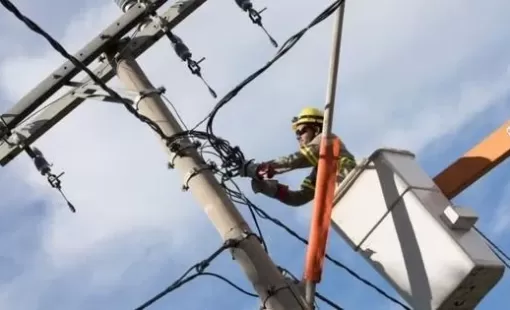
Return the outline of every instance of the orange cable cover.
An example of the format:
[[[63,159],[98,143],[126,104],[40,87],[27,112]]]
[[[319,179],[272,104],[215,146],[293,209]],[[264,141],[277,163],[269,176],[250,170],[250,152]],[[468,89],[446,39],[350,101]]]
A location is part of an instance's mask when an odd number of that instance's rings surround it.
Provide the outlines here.
[[[334,137],[323,137],[321,142],[316,184],[314,204],[310,230],[309,244],[307,250],[305,266],[304,279],[318,283],[320,282],[326,248],[335,191],[337,168],[340,151],[340,142],[338,138]]]

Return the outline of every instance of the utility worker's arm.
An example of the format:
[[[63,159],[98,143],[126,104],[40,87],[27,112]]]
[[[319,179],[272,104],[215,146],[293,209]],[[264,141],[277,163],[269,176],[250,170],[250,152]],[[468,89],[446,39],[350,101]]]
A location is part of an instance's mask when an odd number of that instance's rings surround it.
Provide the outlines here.
[[[304,179],[299,190],[291,190],[285,185],[280,184],[277,180],[262,180],[252,179],[252,187],[255,193],[260,192],[267,196],[278,200],[287,205],[295,207],[301,206],[313,200],[315,192],[314,183],[315,185],[317,169],[313,168],[309,176]]]
[[[311,142],[304,146],[299,149],[299,151],[293,153],[287,156],[280,157],[276,159],[265,162],[263,164],[270,166],[274,174],[279,174],[287,172],[296,169],[312,167],[316,167],[318,163],[320,148],[321,135],[317,135]]]
[[[248,172],[244,171],[244,176],[266,175],[267,178],[271,178],[275,175],[291,171],[297,169],[313,167],[317,167],[320,154],[320,145],[322,136],[320,133],[308,144],[300,148],[300,150],[287,156],[280,157],[276,159],[257,164],[255,163],[251,166],[253,171]],[[356,165],[354,157],[345,146],[342,141],[340,146],[340,172],[346,168],[350,171]]]
[[[313,167],[317,167],[320,154],[320,146],[322,138],[322,134],[319,134],[310,142],[306,145],[300,148],[298,152],[263,163],[264,165],[269,166],[274,175],[302,168]],[[345,167],[345,165],[352,166],[355,161],[354,157],[346,147],[344,143],[340,139],[340,165]]]

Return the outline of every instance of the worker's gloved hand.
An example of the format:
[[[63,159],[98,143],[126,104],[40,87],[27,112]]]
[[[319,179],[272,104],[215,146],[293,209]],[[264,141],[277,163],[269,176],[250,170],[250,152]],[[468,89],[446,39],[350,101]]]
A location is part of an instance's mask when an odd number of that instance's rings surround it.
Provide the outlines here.
[[[275,175],[275,171],[273,167],[268,163],[263,163],[259,164],[256,171],[257,171],[257,175],[261,177],[262,178],[270,179]]]
[[[253,178],[251,182],[252,189],[254,193],[261,193],[269,197],[273,198],[277,195],[279,187],[279,182],[276,180],[267,180],[257,179]]]
[[[256,163],[252,160],[249,161],[244,163],[240,170],[240,176],[243,177],[247,177],[254,178],[258,179],[271,178],[274,176],[274,170],[271,165],[270,165],[266,163]]]
[[[253,160],[249,160],[249,161],[243,163],[239,172],[239,175],[242,177],[259,178],[257,172],[257,171],[259,164],[255,163]]]

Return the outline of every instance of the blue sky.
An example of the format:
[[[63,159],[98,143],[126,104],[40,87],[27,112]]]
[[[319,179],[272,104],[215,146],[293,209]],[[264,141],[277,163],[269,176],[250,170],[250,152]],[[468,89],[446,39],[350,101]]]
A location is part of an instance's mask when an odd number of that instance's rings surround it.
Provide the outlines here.
[[[73,216],[23,155],[1,170],[0,263],[0,308],[7,309],[131,309],[172,282],[192,264],[210,255],[221,243],[219,236],[189,193],[180,192],[181,181],[174,172],[166,170],[165,154],[151,132],[117,105],[91,101],[84,104],[36,143],[58,169],[66,170],[64,188],[79,210]],[[507,30],[508,0],[484,1],[361,0],[349,2],[346,13],[335,129],[358,157],[368,156],[373,150],[385,146],[408,149],[416,153],[424,169],[432,176],[509,118],[510,101],[510,35]],[[217,118],[217,134],[240,146],[247,156],[263,160],[294,151],[296,145],[288,124],[291,117],[304,105],[322,106],[326,86],[332,18],[311,30],[287,55],[228,104]],[[232,2],[212,3],[203,6],[174,31],[184,39],[197,57],[205,56],[204,74],[221,96],[274,55],[274,49],[263,35]],[[0,50],[0,107],[3,112],[63,61],[47,44],[4,11],[0,10],[0,38],[5,43]],[[72,51],[76,51],[121,13],[111,1],[79,1],[50,0],[35,4],[23,0],[13,2]],[[167,94],[189,125],[199,121],[216,102],[175,56],[167,41],[161,40],[139,60],[155,85],[167,87]],[[479,227],[509,252],[510,204],[510,163],[506,162],[456,198],[455,202],[475,208],[481,217]],[[154,305],[151,309],[257,309],[258,300],[239,294],[218,280],[203,277],[183,287]],[[394,309],[389,302],[329,263],[319,290],[347,309]],[[330,3],[326,0],[298,3],[288,0],[276,2],[254,1],[255,6],[269,6],[263,17],[269,30],[281,42],[308,23]],[[273,260],[300,276],[306,248],[269,222],[261,223]],[[306,236],[311,205],[295,210],[251,193],[246,179],[239,181],[252,201]],[[329,252],[364,276],[394,295],[393,290],[336,235],[330,237]],[[250,287],[237,265],[225,254],[213,263],[209,270],[222,274],[246,289]],[[478,309],[502,309],[507,300],[510,281],[507,275],[482,303]],[[297,187],[302,172],[282,177],[281,181]],[[117,80],[109,84],[121,88]]]

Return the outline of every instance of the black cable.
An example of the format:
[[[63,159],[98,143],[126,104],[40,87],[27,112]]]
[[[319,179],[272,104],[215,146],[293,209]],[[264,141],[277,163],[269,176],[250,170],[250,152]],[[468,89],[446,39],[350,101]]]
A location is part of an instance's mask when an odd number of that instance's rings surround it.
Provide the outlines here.
[[[98,85],[113,98],[122,103],[127,110],[138,119],[151,127],[162,139],[167,140],[169,139],[157,124],[145,116],[138,113],[128,100],[125,99],[112,89],[88,68],[88,67],[66,51],[64,47],[33,21],[24,15],[8,0],[0,0],[0,3],[18,19],[34,32],[44,37],[54,49],[58,52],[65,58],[72,62],[76,67],[82,70]]]
[[[181,138],[189,136],[193,136],[208,140],[212,147],[216,150],[223,161],[224,168],[230,168],[226,174],[230,178],[237,175],[241,164],[244,163],[244,156],[238,147],[231,147],[227,141],[217,137],[213,133],[212,127],[214,119],[219,109],[232,99],[243,88],[266,70],[273,64],[290,50],[309,29],[324,20],[333,13],[344,0],[337,0],[312,21],[308,26],[287,40],[280,49],[275,57],[264,66],[251,75],[230,92],[217,104],[209,115],[206,132],[188,131],[182,132],[170,137],[166,136],[160,127],[154,122],[148,118],[138,113],[135,108],[131,106],[130,102],[109,87],[85,65],[67,52],[63,46],[54,39],[34,22],[23,14],[8,0],[0,0],[1,4],[17,18],[33,31],[44,37],[57,52],[70,61],[77,67],[82,70],[98,85],[113,98],[122,103],[127,110],[138,119],[146,124],[157,133],[162,139],[166,140],[169,145]],[[374,285],[360,277],[355,273],[339,262],[335,262],[329,255],[325,256],[338,266],[346,270],[352,275],[391,300],[409,309],[404,305],[381,290]],[[259,215],[265,214],[265,218],[272,221],[279,226],[283,228],[306,244],[308,243],[306,239],[302,238],[278,220],[271,218],[263,211],[247,200],[249,203]],[[195,276],[176,282],[170,287],[167,290],[175,286],[171,291],[189,281]],[[167,294],[162,292],[162,296],[150,302],[150,304]]]
[[[153,297],[136,308],[134,309],[137,310],[141,310],[145,309],[154,303],[168,294],[172,292],[176,289],[189,282],[190,282],[199,276],[200,274],[197,273],[190,276],[186,277],[192,270],[193,272],[193,268],[190,268],[178,279],[168,287],[164,290]]]
[[[238,185],[230,179],[223,178],[220,183],[223,187],[232,200],[240,204],[247,205],[251,216],[254,223],[262,244],[265,251],[268,252],[268,248],[262,233],[259,222],[257,218],[255,209],[251,205],[246,203],[246,197],[243,195],[238,195],[241,191]],[[235,186],[235,190],[230,189],[226,184],[227,180],[228,181]]]
[[[344,270],[352,276],[367,286],[373,289],[381,295],[396,304],[400,305],[403,309],[410,310],[412,309],[401,302],[397,299],[391,296],[383,290],[368,280],[362,277],[350,268],[345,265],[332,257],[326,252],[325,257],[326,259],[338,267]],[[282,222],[276,218],[272,217],[266,212],[254,204],[245,196],[244,200],[246,204],[251,206],[260,217],[273,223],[284,230],[295,238],[299,240],[304,244],[308,245],[308,240],[300,235]],[[239,195],[243,195],[242,193],[238,193]],[[233,180],[231,183],[235,183]]]
[[[245,202],[242,195],[236,194],[241,191],[237,184],[233,182],[232,184],[236,187],[236,191],[231,190],[225,183],[232,180],[229,175],[220,169],[217,169],[214,173],[220,176],[219,181],[221,186],[222,186],[229,197],[234,203],[245,204]],[[268,247],[264,237],[257,217],[255,213],[254,209],[248,206],[251,217],[255,225],[257,231],[258,237],[262,244],[265,252],[268,253]],[[207,148],[214,148],[206,142],[199,149],[200,154],[204,159],[204,154],[211,155],[215,157],[221,159],[219,154],[218,154],[213,151],[208,151]]]
[[[225,174],[231,177],[238,175],[239,163],[245,162],[244,156],[238,147],[232,147],[226,140],[212,136],[206,132],[190,131],[186,131],[176,134],[171,137],[166,136],[158,124],[145,116],[138,113],[136,109],[131,104],[131,102],[125,99],[108,86],[85,65],[65,50],[63,46],[54,39],[34,22],[30,19],[22,14],[9,0],[0,0],[1,4],[29,28],[36,33],[44,37],[56,51],[60,53],[65,58],[72,62],[76,67],[82,70],[98,85],[113,98],[122,103],[127,110],[138,119],[145,123],[161,137],[161,139],[165,140],[169,146],[178,140],[182,138],[190,137],[209,141],[214,148],[220,155],[223,163],[222,166]]]
[[[146,308],[176,289],[198,277],[203,274],[205,270],[215,258],[217,258],[221,253],[230,248],[236,247],[241,241],[246,239],[246,237],[239,241],[231,239],[224,242],[224,244],[208,257],[200,262],[195,264],[189,268],[186,272],[169,286],[165,289],[151,298],[135,309],[136,310],[141,310]],[[192,275],[188,275],[195,270],[196,273]],[[227,283],[230,284],[228,280]],[[209,276],[212,274],[208,274]],[[233,286],[237,288],[237,286]]]
[[[179,120],[181,124],[186,131],[190,131],[189,130],[183,118],[180,114],[178,110],[175,105],[171,102],[167,96],[163,94],[161,94],[162,99],[171,107],[178,120]]]
[[[253,297],[258,297],[258,295],[247,291],[234,283],[230,280],[223,276],[215,273],[208,272],[204,272],[199,275],[201,276],[208,276],[216,278],[221,280],[225,282],[240,292],[248,296]]]
[[[333,3],[320,14],[307,26],[289,38],[282,46],[273,58],[262,67],[250,75],[222,98],[205,118],[200,121],[189,131],[174,136],[169,139],[177,139],[184,136],[198,136],[207,138],[212,146],[217,152],[224,163],[223,166],[229,169],[229,176],[234,177],[239,175],[238,173],[245,161],[242,152],[236,147],[233,148],[222,143],[213,132],[213,123],[218,111],[242,90],[247,85],[263,73],[290,50],[303,36],[307,31],[330,16],[345,0],[338,0]],[[206,132],[202,132],[195,130],[200,126],[207,121]]]
[[[315,296],[322,301],[327,304],[332,308],[338,310],[343,310],[345,309],[341,307],[336,304],[332,301],[321,294],[317,292],[316,291]]]
[[[475,226],[474,228],[476,232],[478,232],[483,239],[489,243],[489,244],[492,248],[491,249],[494,253],[503,263],[506,267],[506,268],[510,269],[510,255],[509,255],[502,249],[497,245],[486,235],[482,232]],[[500,256],[500,255],[504,257],[500,257]]]
[[[138,113],[128,100],[123,99],[119,94],[109,87],[86,66],[65,50],[58,42],[31,20],[25,16],[8,0],[0,0],[3,6],[12,13],[30,29],[44,37],[56,51],[86,73],[91,79],[113,98],[122,103],[128,111],[138,119],[151,127],[169,145],[184,137],[195,137],[201,139],[207,139],[223,161],[222,168],[226,169],[226,175],[233,177],[239,175],[239,170],[245,161],[244,156],[238,147],[233,147],[226,141],[217,137],[213,134],[212,126],[215,116],[219,109],[229,101],[245,86],[261,74],[275,62],[289,51],[308,30],[331,15],[338,6],[342,4],[344,0],[337,0],[318,16],[305,28],[290,38],[280,49],[275,57],[263,67],[250,76],[225,96],[215,107],[209,115],[206,132],[188,131],[179,133],[170,137],[166,136],[160,127],[154,122],[148,118]]]
[[[247,85],[264,72],[283,56],[303,37],[306,32],[316,25],[323,21],[338,9],[339,6],[343,4],[344,0],[336,0],[320,14],[307,26],[289,38],[281,47],[273,58],[262,67],[253,73],[244,80],[222,98],[216,105],[208,116],[208,120],[206,128],[206,132],[211,136],[214,136],[213,127],[214,119],[220,109],[234,97]],[[220,150],[217,151],[221,154]]]

